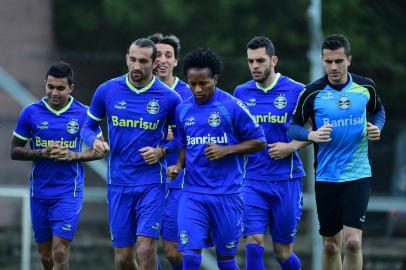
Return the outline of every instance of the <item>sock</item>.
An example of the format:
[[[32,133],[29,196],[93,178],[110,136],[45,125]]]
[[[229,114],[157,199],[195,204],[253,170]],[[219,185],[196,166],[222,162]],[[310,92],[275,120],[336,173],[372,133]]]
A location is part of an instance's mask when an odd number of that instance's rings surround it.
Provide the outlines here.
[[[251,243],[246,245],[246,270],[265,270],[264,261],[263,262],[264,247],[254,243]]]
[[[229,260],[223,261],[217,260],[217,263],[220,270],[239,270],[239,268],[237,264],[235,259],[231,259],[233,260]]]
[[[282,270],[300,270],[301,268],[301,264],[300,260],[296,255],[296,254],[292,252],[290,256],[285,261],[281,262],[278,263],[280,264]]]
[[[159,257],[158,255],[156,259],[157,261],[157,269],[159,270],[163,270],[162,266],[161,266]]]
[[[192,250],[185,250],[185,252],[183,254],[183,270],[199,270],[202,258],[201,254],[198,253]]]

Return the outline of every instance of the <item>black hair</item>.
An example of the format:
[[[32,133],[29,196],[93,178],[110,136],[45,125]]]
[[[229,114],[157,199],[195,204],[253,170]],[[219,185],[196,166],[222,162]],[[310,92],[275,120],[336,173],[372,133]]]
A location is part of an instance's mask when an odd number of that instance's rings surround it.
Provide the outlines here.
[[[174,53],[175,59],[179,59],[180,51],[181,47],[180,46],[180,42],[178,37],[172,34],[164,36],[162,33],[155,33],[147,38],[149,38],[151,40],[156,44],[164,44],[169,45],[174,49]]]
[[[328,36],[323,42],[321,50],[322,54],[324,49],[335,50],[342,48],[344,48],[344,52],[346,56],[350,56],[351,54],[351,49],[350,44],[348,40],[345,36],[337,34],[333,34],[333,35]]]
[[[200,69],[207,68],[211,71],[211,77],[214,77],[215,75],[220,76],[223,70],[223,66],[221,61],[218,55],[208,48],[202,48],[200,47],[193,50],[187,54],[183,61],[182,72],[186,76],[189,69],[196,68]]]
[[[46,81],[49,75],[50,76],[57,78],[66,78],[68,82],[69,85],[72,85],[74,81],[74,73],[71,67],[68,63],[62,61],[58,61],[50,65],[46,74],[46,79],[45,77]]]
[[[152,56],[151,54],[152,61],[156,61],[155,60],[157,56],[157,49],[154,42],[151,40],[147,38],[139,38],[131,43],[127,51],[128,54],[129,52],[129,48],[134,45],[135,45],[141,48],[152,48]]]
[[[254,50],[260,48],[265,48],[267,53],[270,57],[275,55],[275,48],[272,41],[268,38],[264,36],[257,36],[253,38],[247,43],[247,49],[251,49]]]

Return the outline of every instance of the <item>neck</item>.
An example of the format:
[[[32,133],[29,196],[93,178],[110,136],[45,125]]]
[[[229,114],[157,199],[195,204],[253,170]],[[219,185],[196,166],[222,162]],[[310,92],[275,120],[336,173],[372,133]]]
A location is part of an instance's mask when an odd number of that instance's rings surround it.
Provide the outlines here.
[[[150,74],[143,80],[139,82],[134,82],[131,77],[132,76],[127,75],[130,83],[131,85],[137,88],[141,88],[145,87],[148,83],[150,83],[153,77],[152,73]]]
[[[276,78],[276,74],[273,70],[268,77],[262,82],[258,82],[258,84],[260,87],[265,89],[266,88],[273,83]]]
[[[72,97],[68,97],[68,98],[63,104],[59,105],[50,104],[49,100],[48,98],[47,103],[53,110],[58,111],[64,108],[69,102],[71,98]]]
[[[346,84],[349,80],[349,77],[348,72],[339,80],[334,80],[334,81],[329,78],[328,79],[330,84],[333,85],[342,85]]]
[[[160,81],[162,82],[170,88],[172,87],[176,79],[176,77],[171,74],[172,75],[170,75],[166,77],[159,77]]]

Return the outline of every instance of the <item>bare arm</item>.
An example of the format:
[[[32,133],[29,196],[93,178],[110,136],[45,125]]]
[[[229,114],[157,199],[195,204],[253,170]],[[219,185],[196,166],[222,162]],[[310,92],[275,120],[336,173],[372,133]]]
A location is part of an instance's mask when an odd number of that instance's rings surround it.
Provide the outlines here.
[[[29,161],[43,159],[49,159],[52,148],[51,145],[46,148],[42,149],[29,149],[25,147],[27,141],[23,140],[20,139],[15,136],[13,136],[11,147],[11,159],[16,160],[20,160]]]
[[[185,148],[181,148],[179,151],[177,164],[175,165],[169,166],[166,173],[169,178],[171,179],[175,179],[183,168],[185,167],[186,154],[186,150]]]
[[[287,157],[294,152],[311,144],[313,142],[307,141],[298,141],[294,140],[289,143],[278,142],[276,143],[268,144],[269,150],[268,148],[268,153],[273,159],[278,160],[283,159]]]
[[[249,154],[257,152],[265,148],[265,142],[257,139],[253,139],[244,141],[238,144],[222,146],[216,144],[208,143],[207,144],[208,147],[205,149],[205,153],[206,157],[210,160],[215,160],[222,159],[224,156],[234,154]]]

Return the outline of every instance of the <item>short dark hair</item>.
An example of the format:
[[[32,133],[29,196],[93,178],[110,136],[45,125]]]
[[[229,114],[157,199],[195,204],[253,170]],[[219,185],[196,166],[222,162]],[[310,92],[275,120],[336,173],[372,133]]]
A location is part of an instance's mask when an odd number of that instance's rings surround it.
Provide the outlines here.
[[[346,56],[350,56],[351,54],[351,49],[350,44],[348,40],[345,36],[337,34],[335,34],[328,36],[323,42],[321,50],[322,54],[324,49],[335,50],[342,48],[344,48],[344,52]]]
[[[49,75],[50,76],[57,78],[66,78],[67,80],[69,85],[72,85],[74,80],[74,73],[71,67],[68,63],[62,61],[58,61],[50,65],[46,74],[46,79],[45,77],[46,81]]]
[[[211,77],[214,77],[216,75],[220,76],[222,72],[223,68],[222,62],[217,54],[209,48],[204,48],[200,47],[193,50],[187,54],[183,61],[182,72],[186,76],[189,69],[196,68],[200,69],[207,68],[211,71]]]
[[[180,46],[180,42],[178,37],[172,34],[164,36],[162,33],[154,33],[147,38],[151,40],[156,44],[165,44],[169,45],[174,48],[174,53],[175,59],[179,59],[180,51],[181,47]]]
[[[257,36],[253,38],[247,43],[247,49],[250,49],[254,50],[260,48],[265,48],[268,55],[270,56],[274,56],[275,54],[275,48],[272,41],[268,38],[264,36]]]
[[[152,61],[156,61],[155,60],[157,56],[157,49],[154,42],[151,40],[147,38],[139,38],[131,43],[127,51],[128,54],[131,46],[135,45],[141,48],[152,48],[152,56],[151,54]]]

